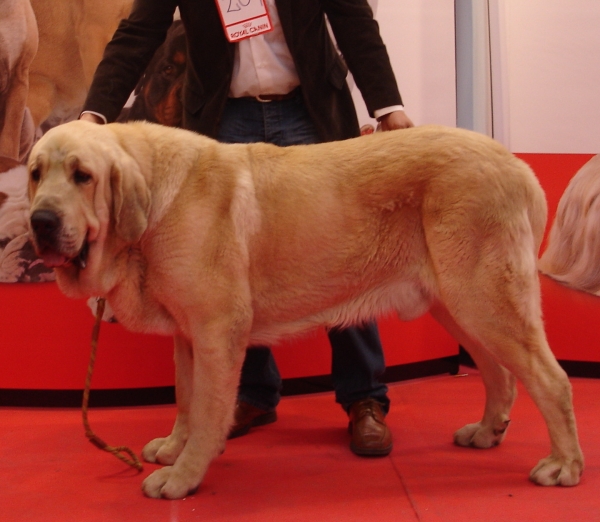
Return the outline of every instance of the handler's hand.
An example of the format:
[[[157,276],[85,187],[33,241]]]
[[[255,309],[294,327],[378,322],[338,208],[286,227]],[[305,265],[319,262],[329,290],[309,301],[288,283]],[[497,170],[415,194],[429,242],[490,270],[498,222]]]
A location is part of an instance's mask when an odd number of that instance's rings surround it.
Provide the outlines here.
[[[396,111],[383,116],[379,121],[381,130],[386,131],[400,129],[404,129],[414,127],[414,125],[410,118],[406,115],[405,111]]]
[[[104,124],[104,121],[99,117],[94,114],[90,113],[84,113],[78,118],[81,120],[99,124]]]

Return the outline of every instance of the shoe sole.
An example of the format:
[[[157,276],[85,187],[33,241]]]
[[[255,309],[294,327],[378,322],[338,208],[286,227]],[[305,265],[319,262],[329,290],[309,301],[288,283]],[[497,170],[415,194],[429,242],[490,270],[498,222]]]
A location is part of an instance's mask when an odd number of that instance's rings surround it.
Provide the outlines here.
[[[238,429],[234,431],[229,434],[228,439],[233,439],[245,435],[249,432],[252,427],[256,427],[265,425],[273,423],[277,420],[277,411],[272,411],[256,417],[249,423]]]
[[[350,448],[353,453],[358,456],[369,457],[381,457],[389,455],[393,447],[393,445],[383,448],[360,448],[351,443]]]

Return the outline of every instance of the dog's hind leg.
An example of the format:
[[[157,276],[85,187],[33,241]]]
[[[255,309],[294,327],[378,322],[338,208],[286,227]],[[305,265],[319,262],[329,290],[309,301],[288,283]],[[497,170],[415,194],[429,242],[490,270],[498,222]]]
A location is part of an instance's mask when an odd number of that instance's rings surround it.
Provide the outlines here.
[[[501,441],[502,422],[508,421],[509,406],[514,399],[514,382],[508,371],[523,383],[545,420],[551,441],[551,455],[539,463],[530,474],[531,481],[543,485],[576,485],[583,470],[583,457],[579,444],[573,408],[570,382],[551,351],[546,338],[542,318],[540,286],[536,263],[545,223],[546,207],[541,189],[524,170],[522,164],[509,159],[494,167],[504,171],[492,189],[484,183],[476,183],[465,195],[465,207],[460,206],[461,212],[439,212],[438,208],[455,208],[455,199],[447,201],[448,207],[441,206],[439,199],[432,199],[436,206],[431,206],[425,228],[440,304],[434,307],[434,313],[467,348],[471,349],[480,368],[489,395],[484,418],[476,428],[466,427],[457,433],[457,442],[473,444]],[[489,188],[476,194],[471,191],[484,186]],[[499,433],[495,440],[493,430]]]
[[[177,417],[171,433],[168,437],[154,439],[145,446],[142,452],[143,459],[148,462],[166,465],[172,465],[183,450],[188,437],[189,429],[188,425],[192,383],[192,374],[193,366],[192,347],[186,340],[179,336],[174,336],[174,354],[176,374],[176,391]]]
[[[457,432],[457,443],[467,443],[472,431],[478,442],[469,444],[478,445],[480,439],[495,442],[490,430],[502,430],[499,415],[508,415],[508,406],[498,407],[504,400],[507,405],[514,399],[514,392],[507,392],[513,386],[507,370],[513,374],[522,382],[546,421],[551,441],[551,455],[539,462],[529,475],[532,481],[541,485],[577,485],[583,470],[583,456],[579,445],[572,403],[571,387],[567,376],[554,357],[547,342],[539,309],[539,287],[536,275],[518,281],[514,280],[487,294],[484,298],[488,307],[476,302],[458,305],[452,315],[453,321],[473,342],[471,346],[477,362],[481,365],[482,375],[489,395],[484,419],[476,429],[468,426]],[[474,296],[483,283],[473,280],[473,287],[467,283],[463,290]],[[489,403],[497,405],[489,412]],[[495,420],[485,418],[493,414]],[[497,440],[502,439],[500,431]]]
[[[551,440],[551,455],[539,462],[529,475],[532,481],[541,485],[555,485],[572,486],[578,484],[584,467],[583,456],[579,445],[575,418],[573,409],[571,385],[566,374],[557,362],[548,345],[541,321],[530,329],[523,343],[508,337],[503,343],[492,348],[500,362],[510,369],[524,385],[545,419]]]
[[[528,366],[537,370],[529,376],[526,370],[521,378],[526,388],[546,420],[551,440],[551,455],[539,461],[530,474],[530,479],[540,485],[555,485],[572,486],[578,484],[584,468],[584,459],[578,440],[577,431],[572,402],[572,390],[566,374],[551,354],[548,346],[547,351],[551,356],[544,355],[529,361]]]
[[[453,319],[443,306],[438,305],[431,309],[432,316],[469,352],[481,374],[486,392],[486,399],[484,413],[481,421],[467,425],[455,432],[454,440],[457,445],[481,448],[491,448],[501,443],[505,436],[510,420],[510,413],[516,397],[516,379],[512,373],[502,366],[484,349],[476,342],[469,338]]]

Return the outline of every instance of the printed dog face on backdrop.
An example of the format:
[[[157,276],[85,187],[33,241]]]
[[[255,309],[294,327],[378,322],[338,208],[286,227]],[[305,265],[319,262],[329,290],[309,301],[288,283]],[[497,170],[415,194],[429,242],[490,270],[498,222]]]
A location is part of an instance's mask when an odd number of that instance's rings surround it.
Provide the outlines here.
[[[186,65],[187,49],[184,27],[180,20],[176,20],[169,29],[165,42],[159,47],[134,91],[135,99],[131,107],[123,110],[118,120],[120,122],[143,120],[168,126],[181,126],[183,110],[181,99],[181,92]]]
[[[28,235],[29,207],[29,201],[27,193],[27,168],[11,158],[0,157],[0,283],[19,282],[38,282],[54,280],[54,272],[45,266],[35,253]]]

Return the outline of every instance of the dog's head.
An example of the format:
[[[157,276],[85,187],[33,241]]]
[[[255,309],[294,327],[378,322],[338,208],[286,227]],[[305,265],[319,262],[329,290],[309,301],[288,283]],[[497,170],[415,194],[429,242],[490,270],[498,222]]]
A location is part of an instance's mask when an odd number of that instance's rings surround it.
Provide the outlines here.
[[[135,90],[136,98],[132,106],[128,112],[124,112],[118,121],[128,121],[143,120],[168,126],[181,126],[183,111],[181,94],[186,66],[187,46],[183,24],[178,20],[173,23],[162,46],[157,50]]]
[[[35,249],[46,265],[54,268],[61,288],[69,295],[82,297],[92,291],[99,292],[105,290],[106,282],[101,284],[102,275],[118,251],[138,241],[145,230],[150,201],[148,188],[137,162],[127,153],[110,127],[80,121],[76,121],[51,129],[33,148],[28,162],[30,207],[30,234]]]

